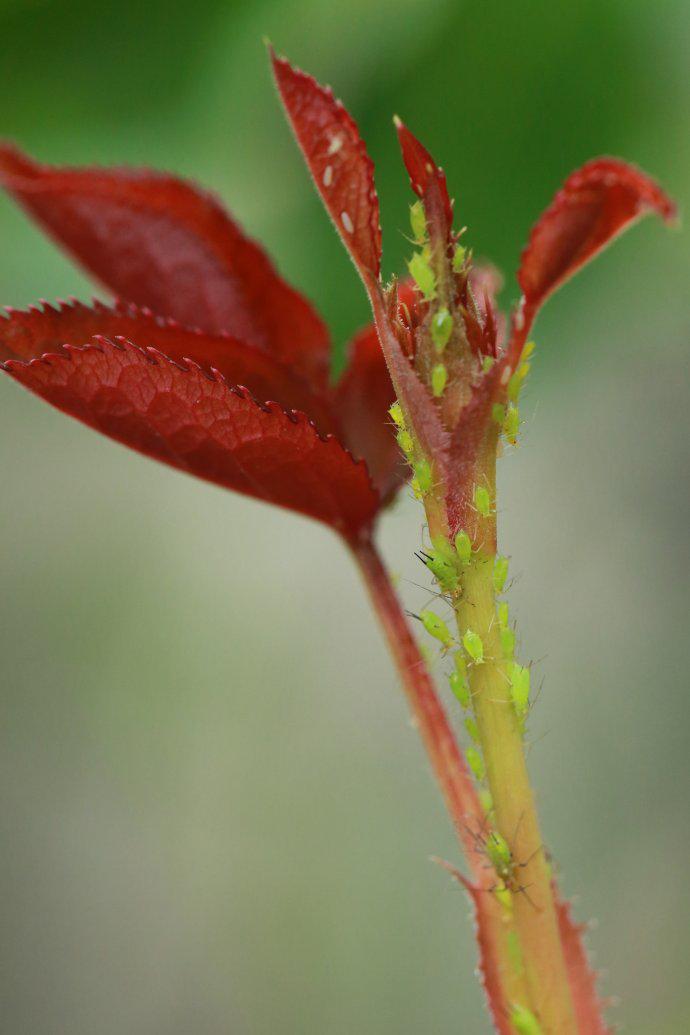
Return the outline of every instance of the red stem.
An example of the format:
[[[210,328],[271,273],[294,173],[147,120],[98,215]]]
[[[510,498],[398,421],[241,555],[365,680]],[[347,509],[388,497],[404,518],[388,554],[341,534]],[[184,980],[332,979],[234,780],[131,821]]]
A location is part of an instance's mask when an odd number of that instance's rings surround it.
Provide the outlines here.
[[[476,882],[481,885],[486,883],[486,869],[476,847],[476,832],[484,828],[486,820],[471,777],[459,749],[457,741],[418,646],[411,632],[397,596],[376,548],[370,540],[353,544],[352,548],[375,610],[381,622],[390,649],[448,811]]]

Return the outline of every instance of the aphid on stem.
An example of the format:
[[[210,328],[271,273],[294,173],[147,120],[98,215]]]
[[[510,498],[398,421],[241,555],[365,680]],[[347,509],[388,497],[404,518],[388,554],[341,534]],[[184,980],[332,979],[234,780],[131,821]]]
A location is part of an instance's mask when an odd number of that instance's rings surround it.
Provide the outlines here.
[[[500,882],[499,890],[504,889],[513,894],[523,893],[534,908],[539,909],[527,893],[527,887],[517,879],[517,871],[528,866],[532,859],[543,849],[540,845],[524,862],[517,862],[507,841],[498,830],[480,831],[469,830],[474,840],[478,851],[485,856]],[[497,888],[491,888],[492,892]]]
[[[514,1004],[511,1011],[510,1017],[510,1021],[517,1035],[542,1035],[542,1028],[534,1014],[527,1008],[519,1004]]]
[[[446,623],[434,612],[428,609],[424,609],[418,614],[412,614],[410,615],[420,621],[428,634],[440,642],[445,650],[449,649],[456,643]]]
[[[484,517],[489,517],[493,510],[491,498],[488,490],[485,486],[477,485],[475,487],[473,496],[474,506],[478,513]]]
[[[475,664],[482,664],[484,661],[484,647],[483,642],[479,634],[468,628],[462,636],[462,642],[466,652]]]

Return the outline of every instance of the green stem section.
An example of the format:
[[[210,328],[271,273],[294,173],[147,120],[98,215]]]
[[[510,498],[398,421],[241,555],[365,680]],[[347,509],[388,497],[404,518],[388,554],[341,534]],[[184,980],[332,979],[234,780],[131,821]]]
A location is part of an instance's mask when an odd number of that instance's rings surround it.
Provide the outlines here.
[[[416,641],[412,634],[386,570],[377,551],[369,540],[352,545],[352,550],[397,668],[413,715],[475,884],[487,897],[484,907],[486,938],[494,944],[502,998],[505,1004],[528,1002],[529,996],[524,972],[513,964],[510,938],[515,930],[511,910],[508,914],[490,889],[495,880],[477,846],[477,834],[486,826],[486,817],[454,734]]]
[[[494,556],[482,551],[473,557],[462,578],[462,593],[455,606],[460,639],[469,628],[482,639],[484,661],[469,665],[469,680],[488,786],[493,800],[492,825],[508,844],[512,858],[513,914],[519,941],[531,1008],[539,1020],[544,1035],[578,1035],[552,893],[551,880],[526,765],[521,725],[511,699],[509,674],[511,663],[502,656],[493,580]],[[494,535],[488,534],[485,541],[495,541]],[[496,519],[486,518],[487,526]]]

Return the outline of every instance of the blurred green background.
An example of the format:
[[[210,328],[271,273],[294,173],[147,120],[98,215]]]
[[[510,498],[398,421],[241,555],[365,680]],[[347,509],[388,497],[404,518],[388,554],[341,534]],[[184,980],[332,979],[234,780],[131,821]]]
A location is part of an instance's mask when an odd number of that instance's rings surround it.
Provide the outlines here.
[[[333,536],[312,523],[191,480],[101,439],[4,380],[0,381],[2,742],[0,760],[1,1031],[5,1035],[221,1035],[488,1033],[464,899],[427,856],[457,857],[452,836],[356,574]],[[399,111],[444,164],[470,244],[506,270],[505,305],[516,299],[513,271],[530,225],[569,170],[596,153],[617,153],[653,172],[687,209],[690,174],[689,5],[684,1],[596,0],[477,4],[455,0],[224,2],[108,4],[1,0],[0,131],[52,161],[149,163],[191,175],[220,191],[238,217],[329,317],[338,349],[368,317],[364,294],[306,176],[275,99],[261,36],[334,87],[357,117],[377,165],[387,272],[402,268],[409,195],[389,118]],[[551,302],[538,327],[539,351],[527,397],[531,421],[522,448],[501,466],[502,545],[519,577],[511,594],[526,657],[536,659],[544,688],[532,718],[530,758],[548,839],[580,918],[600,920],[589,940],[607,992],[622,997],[614,1016],[632,1034],[679,1035],[690,1030],[688,982],[688,621],[687,616],[688,238],[649,221],[634,230]],[[15,304],[91,291],[88,282],[3,198],[0,202],[0,302]],[[424,601],[412,552],[419,544],[421,513],[403,500],[384,520],[381,539],[410,607]]]

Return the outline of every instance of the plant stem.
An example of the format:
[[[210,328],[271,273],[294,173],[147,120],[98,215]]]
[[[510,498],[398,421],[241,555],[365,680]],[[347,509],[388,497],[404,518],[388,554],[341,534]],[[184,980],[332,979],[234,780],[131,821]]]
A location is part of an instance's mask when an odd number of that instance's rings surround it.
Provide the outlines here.
[[[482,551],[471,561],[462,578],[462,594],[454,605],[461,639],[468,629],[478,634],[483,644],[484,661],[469,666],[469,678],[472,700],[493,808],[491,814],[492,826],[508,843],[514,867],[513,910],[531,1006],[544,1032],[550,1035],[576,1035],[577,1030],[554,904],[550,874],[525,761],[522,725],[512,702],[509,678],[512,660],[503,658],[493,582],[494,554]],[[495,541],[495,517],[489,517],[494,529],[487,529],[486,541]]]
[[[515,967],[510,938],[516,932],[511,910],[508,914],[490,890],[496,879],[477,847],[477,833],[485,827],[486,817],[455,736],[417,643],[411,632],[388,574],[373,543],[367,540],[352,545],[353,553],[382,626],[415,720],[473,878],[475,887],[487,895],[483,908],[486,939],[493,944],[494,960],[503,1003],[526,1003],[529,998],[524,971]]]

